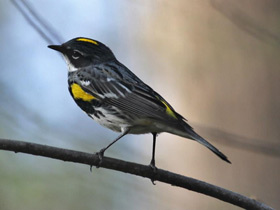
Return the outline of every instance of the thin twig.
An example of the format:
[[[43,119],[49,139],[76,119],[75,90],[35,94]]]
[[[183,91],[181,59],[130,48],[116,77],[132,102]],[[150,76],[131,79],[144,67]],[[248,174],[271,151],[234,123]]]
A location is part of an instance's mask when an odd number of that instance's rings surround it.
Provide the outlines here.
[[[32,16],[38,23],[38,25],[45,29],[45,31],[49,33],[56,43],[61,43],[65,41],[59,34],[60,33],[56,32],[54,28],[38,14],[34,8],[25,0],[21,0],[21,1],[24,6],[29,12]]]
[[[43,21],[43,19],[39,17],[37,13],[35,13],[35,12],[27,2],[23,1],[21,1],[11,0],[11,1],[13,4],[23,16],[28,23],[34,28],[45,41],[49,44],[55,44],[56,42],[61,43],[62,38],[55,32],[53,28],[50,27],[47,23]]]
[[[272,210],[272,208],[255,200],[234,192],[199,180],[177,174],[164,170],[158,169],[155,175],[149,166],[137,164],[107,157],[104,157],[101,167],[135,175],[144,177],[187,189],[213,197],[232,204],[246,209],[263,210]],[[0,139],[0,149],[5,150],[30,154],[71,162],[79,163],[94,166],[98,165],[99,161],[98,155],[91,154],[72,150],[64,149],[27,142],[3,139]]]

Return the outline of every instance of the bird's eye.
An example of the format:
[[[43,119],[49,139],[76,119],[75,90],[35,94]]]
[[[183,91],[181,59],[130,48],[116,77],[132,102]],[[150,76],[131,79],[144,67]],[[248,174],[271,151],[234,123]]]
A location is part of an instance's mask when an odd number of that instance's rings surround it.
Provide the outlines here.
[[[72,56],[72,58],[76,60],[80,58],[81,54],[79,52],[75,51],[73,51]]]

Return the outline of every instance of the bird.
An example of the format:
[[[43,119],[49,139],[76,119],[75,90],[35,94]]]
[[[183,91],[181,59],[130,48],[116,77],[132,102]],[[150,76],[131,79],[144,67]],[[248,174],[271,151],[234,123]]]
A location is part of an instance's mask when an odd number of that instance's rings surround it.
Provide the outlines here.
[[[82,37],[77,37],[66,42],[60,45],[49,45],[48,47],[62,54],[68,66],[68,88],[71,95],[78,106],[91,118],[103,126],[121,134],[116,138],[110,144],[103,148],[97,153],[100,161],[98,165],[101,165],[105,151],[120,139],[128,134],[144,134],[151,133],[153,137],[152,159],[149,165],[152,169],[156,170],[155,159],[155,154],[156,142],[158,134],[165,132],[196,141],[209,149],[224,161],[231,163],[226,156],[204,138],[197,134],[184,117],[174,110],[174,109],[163,97],[140,79],[123,64],[119,62],[109,47],[98,41],[90,38]]]

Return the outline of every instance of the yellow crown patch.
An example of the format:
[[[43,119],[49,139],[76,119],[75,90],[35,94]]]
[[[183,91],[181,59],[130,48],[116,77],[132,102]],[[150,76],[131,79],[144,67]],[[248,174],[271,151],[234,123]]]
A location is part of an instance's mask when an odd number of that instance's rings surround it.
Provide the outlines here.
[[[75,40],[78,41],[87,42],[97,45],[99,44],[95,41],[90,39],[84,38],[79,38]]]

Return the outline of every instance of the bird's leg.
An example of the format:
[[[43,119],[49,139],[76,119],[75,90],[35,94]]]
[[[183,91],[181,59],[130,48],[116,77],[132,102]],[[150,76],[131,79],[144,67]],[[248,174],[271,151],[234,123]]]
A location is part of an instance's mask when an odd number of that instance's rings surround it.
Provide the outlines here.
[[[156,140],[157,133],[152,133],[153,137],[153,145],[152,154],[152,158],[149,166],[153,169],[154,172],[156,172],[155,159],[155,154]]]
[[[124,129],[120,135],[113,141],[107,146],[106,147],[101,149],[100,151],[95,154],[98,155],[99,159],[99,162],[96,167],[99,168],[102,163],[103,158],[104,154],[105,151],[111,146],[124,136],[127,134],[128,134],[129,130],[127,127],[126,129]]]
[[[157,133],[152,133],[153,137],[153,146],[152,153],[152,157],[151,161],[149,165],[153,171],[154,175],[156,174],[157,170],[156,166],[155,165],[155,153],[156,141]],[[156,181],[152,178],[151,180],[154,185],[155,185],[154,181]]]

